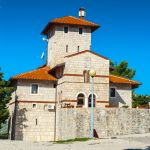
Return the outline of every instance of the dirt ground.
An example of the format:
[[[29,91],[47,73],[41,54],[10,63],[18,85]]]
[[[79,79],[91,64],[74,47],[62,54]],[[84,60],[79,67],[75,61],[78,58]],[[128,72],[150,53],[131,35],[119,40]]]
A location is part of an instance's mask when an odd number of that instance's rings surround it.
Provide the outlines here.
[[[76,142],[64,144],[58,144],[51,142],[33,142],[19,141],[1,140],[0,141],[0,150],[150,150],[150,134],[138,134],[136,135],[124,136],[120,136],[116,138],[109,138],[103,139],[91,140],[84,142]]]

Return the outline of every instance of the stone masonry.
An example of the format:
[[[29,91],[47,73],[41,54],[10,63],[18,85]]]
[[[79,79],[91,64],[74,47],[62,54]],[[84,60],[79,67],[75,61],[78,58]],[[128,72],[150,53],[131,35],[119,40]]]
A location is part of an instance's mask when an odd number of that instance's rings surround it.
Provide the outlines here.
[[[97,106],[101,105],[101,101],[105,101],[106,102],[105,105],[108,105],[109,101],[109,77],[108,79],[109,71],[109,60],[107,60],[105,59],[90,53],[91,52],[88,52],[86,53],[71,57],[72,58],[66,58],[65,63],[64,75],[58,82],[58,93],[61,93],[61,99],[64,100],[77,100],[77,97],[79,93],[84,93],[85,97],[85,107],[89,107],[87,106],[88,100],[88,98],[91,93],[90,88],[90,83],[84,83],[84,77],[82,76],[75,76],[78,75],[83,75],[83,71],[87,69],[90,70],[91,67],[97,71],[97,75],[101,75],[103,77],[95,77],[94,82],[94,89],[96,97],[97,104]],[[89,58],[90,62],[90,67],[88,68],[86,68],[86,59]],[[73,76],[69,75],[70,74],[73,74]],[[66,76],[65,75],[65,74],[69,74]]]
[[[53,86],[54,83],[50,81],[46,81],[28,80],[19,80],[17,84],[17,88],[16,92],[13,93],[11,102],[9,107],[11,116],[11,121],[10,138],[12,139],[19,140],[40,141],[53,141],[54,139],[55,118],[55,114],[54,110],[50,111],[48,109],[48,105],[55,105],[55,100],[56,90]],[[31,94],[31,84],[32,84],[35,83],[39,85],[39,94],[35,95]],[[36,107],[34,109],[33,106],[35,103]],[[15,99],[16,101],[16,107],[15,104]]]
[[[36,109],[33,109],[31,103],[19,103],[19,104],[16,111],[16,115],[17,115],[15,127],[16,130],[14,134],[15,134],[14,136],[16,140],[35,141],[54,141],[55,119],[55,112],[53,111],[49,111],[46,109],[45,108],[45,104],[38,104]]]
[[[49,33],[48,46],[48,65],[51,65],[49,66],[53,67],[56,65],[64,62],[64,57],[71,54],[79,52],[78,51],[78,45],[79,47],[79,51],[88,50],[90,49],[91,45],[91,29],[86,27],[83,27],[83,34],[81,35],[80,36],[78,32],[79,28],[80,27],[67,26],[69,29],[69,33],[64,33],[63,30],[65,26],[61,25],[57,26],[55,26],[53,30]],[[68,45],[68,52],[66,52],[66,45]]]
[[[141,110],[143,109],[115,108],[109,108],[105,109],[101,108],[96,108],[94,111],[94,128],[99,138],[108,137],[113,137],[118,135],[137,134],[146,133],[150,133],[150,110],[146,109]],[[89,137],[90,133],[90,109],[79,108],[75,109],[67,109],[66,108],[58,110],[57,114],[58,118],[57,123],[58,129],[56,135],[57,133],[57,140],[61,140],[85,137]]]

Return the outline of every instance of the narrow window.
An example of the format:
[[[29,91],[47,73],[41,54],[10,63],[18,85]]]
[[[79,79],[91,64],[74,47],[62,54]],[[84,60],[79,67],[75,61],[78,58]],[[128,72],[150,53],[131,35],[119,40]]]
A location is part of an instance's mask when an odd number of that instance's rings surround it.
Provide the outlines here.
[[[68,54],[68,45],[66,45],[66,51]]]
[[[90,77],[89,73],[90,71],[88,69],[87,74],[87,83],[91,82],[90,81]]]
[[[38,120],[36,118],[36,127],[38,124]]]
[[[64,33],[68,33],[68,27],[64,27]]]
[[[83,73],[84,79],[84,83],[86,83],[86,70],[84,70]]]
[[[78,53],[80,50],[80,46],[78,46],[77,49]]]
[[[81,28],[79,28],[79,34],[82,34],[83,33],[83,29]]]
[[[31,94],[38,94],[38,84],[32,84],[31,89]]]
[[[32,107],[34,109],[36,109],[37,105],[35,104],[33,104]]]
[[[116,92],[115,88],[110,88],[110,97],[114,97],[112,98],[116,97]]]
[[[84,70],[83,73],[84,79],[84,83],[89,83],[90,81],[90,79],[89,70]]]

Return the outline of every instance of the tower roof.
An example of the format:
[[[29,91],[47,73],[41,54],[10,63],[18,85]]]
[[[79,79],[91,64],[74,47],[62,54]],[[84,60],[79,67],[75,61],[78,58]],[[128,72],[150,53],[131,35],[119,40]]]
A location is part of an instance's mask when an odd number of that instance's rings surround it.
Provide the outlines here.
[[[86,20],[84,19],[78,18],[71,16],[63,16],[65,17],[57,18],[55,19],[50,21],[43,30],[42,33],[43,35],[47,35],[49,30],[52,26],[56,24],[69,25],[77,25],[75,26],[79,25],[89,27],[91,27],[92,31],[92,32],[101,26],[99,25],[94,23]]]

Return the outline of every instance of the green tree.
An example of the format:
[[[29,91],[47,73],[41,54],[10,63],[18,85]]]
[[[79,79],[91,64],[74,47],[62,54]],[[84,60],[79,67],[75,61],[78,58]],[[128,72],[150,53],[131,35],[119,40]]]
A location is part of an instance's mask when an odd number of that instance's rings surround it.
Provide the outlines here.
[[[124,77],[130,79],[131,79],[135,76],[136,70],[134,70],[130,68],[128,68],[128,62],[127,61],[123,61],[118,64],[113,63],[115,62],[110,61],[110,65],[113,69],[114,68],[111,72],[111,74]]]
[[[150,96],[146,95],[141,95],[135,94],[133,91],[132,97],[133,101],[132,104],[133,108],[135,108],[139,106],[149,107],[148,106],[149,101],[150,103]]]
[[[111,72],[111,74],[124,77],[130,79],[131,79],[135,76],[136,70],[134,70],[130,68],[128,68],[128,63],[127,61],[123,61],[118,64],[113,63],[115,62],[110,61],[110,67],[113,68]],[[135,108],[139,106],[143,106],[148,107],[148,102],[150,102],[150,96],[146,95],[142,95],[136,94],[134,90],[132,92],[132,100],[133,98],[132,106]]]
[[[13,89],[14,88],[10,87],[10,83],[9,81],[5,81],[3,78],[3,74],[4,73],[0,72],[0,127],[1,129],[3,122],[4,124],[7,119],[8,119],[9,115],[8,105],[7,105],[11,99],[11,94],[13,90]]]

